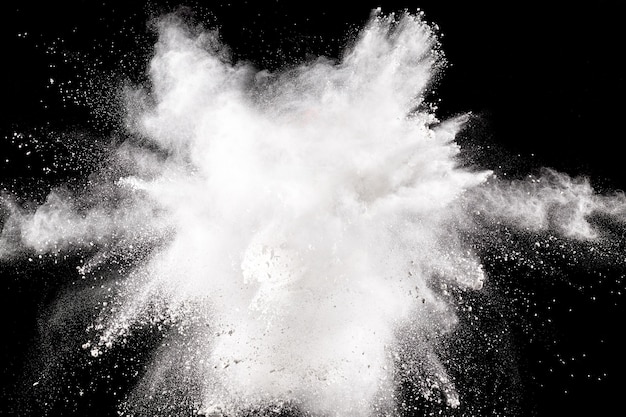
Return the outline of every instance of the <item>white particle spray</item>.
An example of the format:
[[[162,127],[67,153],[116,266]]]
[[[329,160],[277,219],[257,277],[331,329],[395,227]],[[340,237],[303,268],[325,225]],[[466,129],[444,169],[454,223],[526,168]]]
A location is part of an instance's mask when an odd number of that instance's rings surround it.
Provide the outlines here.
[[[433,31],[417,17],[406,13],[399,17],[375,15],[339,63],[321,58],[279,73],[259,71],[244,63],[233,63],[215,33],[193,31],[171,16],[159,23],[159,39],[149,66],[150,88],[128,90],[128,130],[133,139],[119,147],[104,174],[81,193],[57,189],[34,211],[23,210],[11,196],[3,196],[4,223],[0,240],[0,257],[15,257],[28,250],[46,253],[97,246],[96,254],[78,268],[84,277],[111,258],[126,253],[133,267],[122,272],[120,289],[88,330],[89,340],[76,341],[94,359],[127,342],[141,326],[176,326],[177,331],[163,343],[142,382],[124,404],[124,411],[159,399],[172,407],[161,415],[172,415],[181,396],[191,401],[196,412],[211,415],[233,415],[247,411],[292,406],[312,415],[363,416],[395,412],[400,375],[410,375],[425,398],[441,395],[450,408],[459,406],[460,396],[437,352],[437,339],[453,330],[457,321],[447,290],[479,290],[486,278],[480,260],[463,238],[484,219],[531,231],[547,230],[572,239],[591,240],[599,238],[587,216],[599,212],[624,222],[626,207],[624,195],[598,196],[587,183],[554,172],[536,180],[513,183],[498,180],[489,172],[459,168],[459,148],[453,139],[467,120],[466,116],[440,122],[424,101],[424,93],[442,63]]]

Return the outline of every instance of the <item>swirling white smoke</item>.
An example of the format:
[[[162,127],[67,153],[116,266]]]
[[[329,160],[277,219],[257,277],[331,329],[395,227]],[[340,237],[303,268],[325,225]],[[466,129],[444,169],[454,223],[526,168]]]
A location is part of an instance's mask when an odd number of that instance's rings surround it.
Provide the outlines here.
[[[187,385],[198,411],[232,414],[268,405],[289,403],[316,415],[367,415],[393,410],[401,362],[412,368],[401,372],[422,380],[421,395],[439,391],[452,408],[459,404],[458,394],[436,352],[436,338],[456,326],[454,306],[440,296],[443,287],[479,289],[486,278],[480,261],[462,237],[473,229],[475,215],[528,230],[546,230],[576,239],[595,239],[594,227],[587,222],[587,215],[600,211],[623,221],[626,205],[623,196],[597,196],[588,184],[553,172],[549,177],[511,185],[498,180],[489,172],[461,168],[455,136],[467,120],[465,116],[440,122],[423,96],[443,63],[433,31],[417,16],[406,14],[399,17],[375,16],[339,62],[321,58],[276,74],[259,71],[244,63],[232,63],[216,33],[192,30],[171,16],[160,21],[158,42],[149,68],[150,87],[128,90],[128,129],[133,139],[118,148],[104,175],[95,176],[89,188],[77,194],[55,190],[36,211],[24,211],[6,195],[3,201],[6,214],[0,242],[1,256],[18,256],[26,250],[57,252],[81,246],[102,248],[79,269],[86,276],[114,254],[142,255],[121,279],[122,288],[89,329],[92,338],[78,342],[93,356],[103,355],[130,337],[137,326],[177,323],[180,335],[161,350],[144,382],[129,401],[137,401],[145,387]]]

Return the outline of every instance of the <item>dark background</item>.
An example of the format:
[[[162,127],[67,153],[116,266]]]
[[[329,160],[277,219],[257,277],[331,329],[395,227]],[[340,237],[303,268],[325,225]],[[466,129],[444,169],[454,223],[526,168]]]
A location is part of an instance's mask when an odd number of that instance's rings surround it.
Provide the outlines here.
[[[426,21],[439,25],[441,45],[449,64],[431,96],[441,100],[438,113],[442,118],[471,110],[476,117],[459,140],[473,163],[513,177],[537,172],[540,166],[549,166],[573,175],[586,175],[599,190],[626,189],[626,174],[623,164],[624,67],[623,60],[626,27],[621,1],[596,1],[580,7],[567,2],[503,2],[495,6],[487,3],[434,1],[335,2],[234,1],[188,2],[187,15],[208,26],[219,25],[224,42],[231,46],[234,58],[252,61],[257,67],[275,69],[321,54],[334,57],[368,19],[372,7],[383,6],[383,12],[423,9]],[[142,82],[154,35],[147,23],[149,19],[175,9],[177,2],[96,2],[92,1],[40,2],[23,1],[2,3],[3,102],[5,107],[0,128],[0,180],[7,191],[42,180],[41,168],[56,149],[51,145],[39,153],[27,154],[14,134],[43,138],[54,132],[78,129],[86,135],[105,136],[118,128],[114,112],[106,109],[116,99],[106,95],[106,85],[122,80]],[[572,285],[562,278],[550,282],[527,271],[512,278],[495,280],[490,291],[499,294],[502,309],[507,310],[519,369],[519,389],[511,415],[604,415],[623,394],[624,343],[618,335],[623,331],[624,307],[621,297],[623,271],[607,271],[608,278],[565,268],[561,276],[571,276]],[[37,336],[39,313],[58,293],[62,284],[55,277],[59,271],[41,271],[24,265],[3,263],[2,299],[3,334],[0,355],[5,382],[2,393],[7,403],[14,404],[30,345]],[[87,167],[68,164],[43,181],[49,185],[86,174]],[[100,90],[94,86],[87,95],[67,81],[86,82],[93,73],[111,75]],[[65,415],[81,415],[90,406],[83,404],[76,410],[60,408]],[[98,409],[106,416],[109,398],[104,394]],[[559,301],[549,313],[541,309],[555,298]],[[518,299],[531,300],[535,307],[523,305]]]

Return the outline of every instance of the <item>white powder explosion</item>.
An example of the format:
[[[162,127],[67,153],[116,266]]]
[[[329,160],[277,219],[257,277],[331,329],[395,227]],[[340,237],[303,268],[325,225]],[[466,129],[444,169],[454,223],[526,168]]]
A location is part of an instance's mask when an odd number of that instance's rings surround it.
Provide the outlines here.
[[[552,172],[528,182],[507,183],[488,172],[460,168],[459,148],[454,139],[468,117],[439,121],[423,96],[443,64],[434,33],[417,15],[385,16],[376,14],[338,63],[321,58],[278,73],[260,72],[245,63],[234,63],[214,32],[197,33],[172,16],[160,20],[158,41],[149,68],[150,86],[127,91],[129,140],[118,148],[105,169],[90,178],[87,188],[78,192],[59,187],[35,211],[22,208],[11,195],[2,197],[4,216],[0,245],[0,256],[6,259],[33,253],[61,253],[85,247],[93,254],[78,270],[83,278],[119,267],[113,290],[103,287],[100,314],[76,343],[86,356],[102,357],[131,340],[135,331],[147,326],[170,331],[141,382],[120,407],[130,415],[154,402],[150,415],[174,415],[177,402],[190,401],[194,412],[210,415],[234,415],[276,407],[292,407],[315,416],[362,416],[397,413],[398,386],[408,378],[424,398],[442,397],[450,408],[459,407],[460,397],[437,351],[437,338],[454,330],[457,321],[454,305],[444,295],[447,289],[478,291],[486,278],[480,259],[464,237],[484,223],[498,222],[531,232],[548,230],[561,237],[589,241],[600,238],[587,217],[598,212],[622,223],[626,216],[624,195],[597,195],[586,182]]]

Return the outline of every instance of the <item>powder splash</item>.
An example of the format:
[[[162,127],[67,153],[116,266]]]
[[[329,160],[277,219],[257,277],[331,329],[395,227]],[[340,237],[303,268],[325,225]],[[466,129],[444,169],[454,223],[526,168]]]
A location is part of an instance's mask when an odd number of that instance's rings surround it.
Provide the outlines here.
[[[516,183],[501,181],[489,172],[462,168],[455,137],[469,116],[440,121],[425,99],[425,92],[444,63],[434,32],[418,15],[382,16],[377,12],[339,62],[320,58],[281,72],[258,71],[246,63],[232,62],[217,33],[191,29],[174,17],[163,17],[158,26],[159,36],[149,68],[150,86],[127,89],[127,128],[130,139],[116,149],[106,167],[80,192],[56,188],[36,210],[24,210],[11,195],[2,196],[3,219],[0,256],[13,259],[27,253],[61,253],[83,248],[92,254],[78,269],[86,278],[116,269],[115,288],[77,344],[92,358],[100,358],[125,345],[144,327],[164,329],[169,339],[159,347],[142,381],[120,405],[121,414],[182,415],[189,410],[206,415],[241,415],[261,410],[296,409],[309,415],[360,416],[404,413],[398,401],[401,385],[414,384],[415,395],[434,400],[440,398],[451,410],[461,405],[461,396],[439,352],[440,339],[457,328],[457,308],[448,291],[480,291],[487,275],[469,236],[489,224],[505,224],[532,234],[547,231],[561,238],[592,242],[602,238],[588,217],[600,213],[623,225],[626,215],[624,195],[598,196],[587,182],[549,171],[542,177]]]

